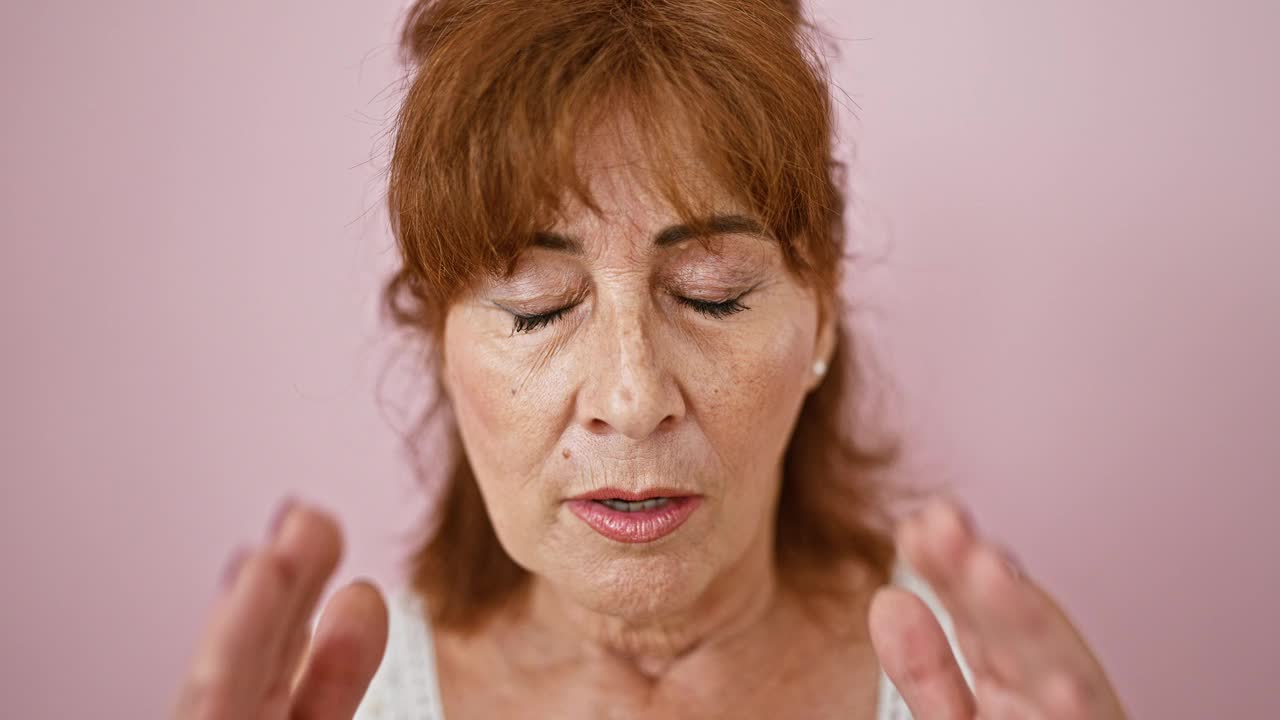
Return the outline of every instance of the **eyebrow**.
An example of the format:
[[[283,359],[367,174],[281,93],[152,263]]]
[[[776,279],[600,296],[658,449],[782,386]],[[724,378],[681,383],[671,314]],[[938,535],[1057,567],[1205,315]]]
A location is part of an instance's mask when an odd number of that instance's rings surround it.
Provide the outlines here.
[[[747,216],[732,214],[716,214],[702,220],[700,224],[707,228],[706,235],[732,234],[746,234],[755,235],[765,238],[769,237],[759,222]],[[534,232],[532,243],[536,246],[569,253],[575,255],[583,255],[583,244],[577,239],[568,235],[547,231]],[[664,228],[654,236],[654,245],[660,248],[670,246],[699,235],[691,224],[676,224]]]

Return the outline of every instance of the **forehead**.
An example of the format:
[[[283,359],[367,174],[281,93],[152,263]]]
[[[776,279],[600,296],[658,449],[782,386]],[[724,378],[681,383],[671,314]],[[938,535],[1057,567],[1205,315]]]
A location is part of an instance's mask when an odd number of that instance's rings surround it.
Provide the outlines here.
[[[728,235],[751,236],[776,246],[773,233],[745,192],[734,192],[733,172],[720,147],[687,113],[650,107],[638,112],[633,102],[618,105],[607,101],[591,111],[570,118],[542,144],[529,160],[545,164],[534,168],[542,199],[509,247],[498,276],[511,276],[531,249],[544,248],[595,260],[621,252],[628,260],[644,262],[665,248],[693,249],[694,245],[718,256]],[[692,238],[695,244],[680,242]]]
[[[626,113],[617,113],[590,124],[577,134],[573,150],[574,174],[582,185],[564,188],[555,220],[557,225],[605,224],[630,223],[645,228],[679,219],[687,221],[719,215],[751,216],[751,211],[741,194],[733,192],[714,173],[700,154],[686,123],[674,116],[665,119],[661,127],[641,127]]]
[[[584,134],[575,149],[575,174],[581,179],[591,204],[570,189],[564,191],[556,220],[534,232],[530,246],[581,257],[598,257],[615,249],[636,260],[670,248],[685,247],[685,241],[696,239],[701,247],[718,254],[723,235],[740,235],[769,240],[769,234],[757,218],[717,180],[686,143],[654,149],[633,126],[601,124]]]

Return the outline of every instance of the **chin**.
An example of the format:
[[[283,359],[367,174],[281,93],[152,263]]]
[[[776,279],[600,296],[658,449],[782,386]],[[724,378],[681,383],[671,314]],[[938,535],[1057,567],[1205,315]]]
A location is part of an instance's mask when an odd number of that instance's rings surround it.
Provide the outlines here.
[[[688,609],[703,595],[713,576],[708,564],[691,558],[669,555],[621,555],[598,560],[568,573],[568,577],[549,578],[560,587],[560,591],[580,604],[597,612],[636,622],[650,621]]]

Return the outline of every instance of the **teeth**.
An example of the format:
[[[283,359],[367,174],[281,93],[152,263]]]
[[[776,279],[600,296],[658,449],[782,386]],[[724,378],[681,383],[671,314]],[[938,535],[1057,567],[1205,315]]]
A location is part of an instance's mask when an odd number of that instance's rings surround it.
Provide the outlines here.
[[[620,500],[612,499],[597,501],[612,509],[621,512],[636,512],[650,510],[664,506],[670,502],[669,498],[651,498],[643,501],[631,502]]]

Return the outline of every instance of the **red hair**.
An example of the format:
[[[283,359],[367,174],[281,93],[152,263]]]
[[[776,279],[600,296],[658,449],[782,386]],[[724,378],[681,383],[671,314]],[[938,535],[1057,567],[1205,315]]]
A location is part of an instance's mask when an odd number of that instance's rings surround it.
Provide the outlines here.
[[[760,0],[421,0],[411,9],[400,40],[412,75],[395,124],[387,204],[402,263],[384,287],[384,307],[394,323],[422,342],[436,397],[407,441],[423,481],[440,472],[441,463],[425,461],[417,452],[430,421],[447,407],[439,384],[440,330],[450,303],[484,273],[504,273],[537,231],[551,225],[567,192],[600,212],[575,164],[575,142],[586,129],[624,117],[631,122],[656,168],[673,167],[676,153],[689,147],[718,184],[734,193],[778,240],[789,270],[823,298],[823,312],[838,313],[844,233],[840,167],[832,158],[832,105],[825,67],[811,45],[795,3]],[[895,440],[859,445],[850,406],[868,390],[847,331],[841,325],[831,369],[805,402],[786,453],[776,532],[778,570],[790,583],[818,590],[835,588],[832,572],[856,561],[883,582],[894,557],[884,517],[883,486],[874,472],[892,466],[899,452]],[[524,587],[527,575],[499,545],[453,423],[448,423],[449,454],[444,485],[421,546],[411,557],[411,584],[426,596],[436,624],[471,628]],[[704,200],[671,173],[657,178],[660,190],[683,221],[697,228]]]

